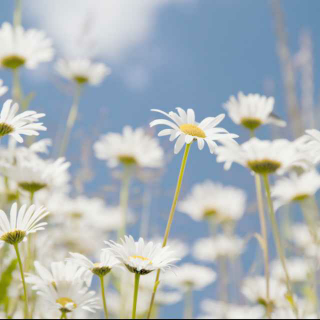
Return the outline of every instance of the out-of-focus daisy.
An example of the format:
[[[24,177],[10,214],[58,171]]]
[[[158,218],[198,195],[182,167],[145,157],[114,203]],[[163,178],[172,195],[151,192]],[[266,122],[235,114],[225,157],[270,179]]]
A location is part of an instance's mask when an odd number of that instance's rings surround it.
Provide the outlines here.
[[[29,276],[27,279],[27,283],[34,284],[33,288],[50,309],[60,311],[64,316],[78,309],[82,309],[94,313],[96,309],[100,309],[98,300],[95,296],[95,292],[89,291],[84,281],[78,276],[79,268],[77,267],[72,267],[68,261],[66,264],[62,263],[54,263],[51,267],[52,273],[43,267],[36,269],[40,276]],[[46,280],[51,278],[51,283]]]
[[[0,79],[0,97],[4,95],[8,90],[8,87],[4,86],[3,84],[3,80]]]
[[[75,264],[85,269],[91,273],[99,277],[103,277],[107,275],[114,268],[119,266],[120,262],[107,250],[102,250],[100,257],[100,261],[96,263],[94,263],[86,257],[85,256],[78,253],[69,253],[72,257],[70,260]]]
[[[73,263],[69,261],[67,262],[54,262],[50,264],[50,269],[45,268],[39,261],[35,261],[34,266],[36,271],[36,275],[29,273],[26,278],[26,282],[32,285],[34,290],[39,290],[47,287],[51,285],[54,287],[57,282],[64,282],[68,283],[77,282],[81,282],[85,281],[87,285],[90,285],[90,280],[88,276],[85,272],[85,268],[80,268],[79,265]]]
[[[311,171],[299,175],[292,173],[289,178],[283,178],[277,181],[272,189],[272,195],[274,199],[275,207],[276,209],[288,203],[298,201],[302,201],[314,195],[319,190],[320,186],[320,175],[315,171]]]
[[[111,69],[102,63],[95,63],[87,59],[82,59],[66,60],[60,59],[56,65],[56,69],[59,74],[63,77],[69,80],[75,81],[77,83],[81,85],[86,84],[95,85],[99,85],[103,81],[105,77],[111,74]]]
[[[181,260],[186,257],[189,253],[189,246],[183,241],[179,239],[175,238],[172,238],[168,240],[168,245],[175,254],[175,257]],[[155,238],[151,240],[155,243],[158,243],[163,242],[161,241],[163,240],[158,237]]]
[[[229,170],[233,162],[235,162],[250,169],[257,174],[270,174],[277,173],[281,174],[295,166],[305,167],[304,157],[296,150],[294,143],[284,139],[278,139],[273,141],[265,140],[260,140],[256,138],[253,138],[241,145],[239,145],[232,143],[225,143],[225,145],[217,147],[217,162],[225,162],[225,169]]]
[[[19,105],[11,100],[7,100],[4,104],[0,116],[0,138],[7,135],[11,136],[21,143],[23,142],[21,135],[35,136],[39,135],[38,131],[46,131],[46,127],[41,123],[37,121],[46,115],[41,113],[37,113],[34,111],[26,111],[18,115],[16,115],[19,109]]]
[[[24,190],[28,192],[33,193],[37,192],[45,188],[50,189],[60,189],[59,192],[66,185],[69,179],[69,175],[67,170],[71,164],[65,161],[65,158],[60,158],[55,161],[49,160],[44,160],[38,157],[38,159],[34,158],[32,162],[25,160],[17,161],[16,165],[11,167],[7,171],[8,177],[17,182],[19,187]]]
[[[211,284],[216,280],[216,273],[209,268],[202,266],[188,263],[181,266],[173,273],[168,273],[163,280],[167,286],[179,289],[183,291],[196,290],[200,291]]]
[[[198,221],[207,218],[213,218],[219,222],[226,222],[238,220],[243,216],[246,203],[246,195],[242,190],[231,187],[225,187],[220,184],[216,184],[210,181],[205,181],[204,183],[195,185],[192,190],[190,195],[180,202],[179,207],[180,211],[187,214],[193,219]]]
[[[118,166],[119,164],[128,165],[136,165],[142,168],[157,168],[163,166],[163,158],[164,154],[163,150],[160,146],[158,140],[146,133],[144,129],[140,128],[134,130],[130,127],[126,126],[123,130],[122,134],[114,133],[110,133],[103,136],[94,145],[95,154],[99,160],[106,160],[111,168]]]
[[[33,69],[43,62],[48,62],[52,60],[54,52],[52,46],[52,41],[48,39],[43,31],[35,30],[36,29],[25,30],[20,26],[13,27],[10,23],[4,22],[0,30],[0,41],[1,45],[0,52],[0,67],[11,69],[16,69],[23,66],[29,69]]]
[[[244,240],[236,236],[231,236],[222,234],[213,238],[209,238],[199,239],[196,243],[193,250],[193,254],[195,258],[201,261],[210,262],[216,262],[220,258],[224,258],[233,259],[239,256],[243,253],[244,247]]]
[[[153,242],[145,243],[141,237],[138,242],[135,242],[132,236],[125,236],[125,240],[121,239],[122,244],[118,244],[112,241],[106,242],[110,250],[119,261],[126,266],[126,267],[130,272],[142,275],[148,274],[156,270],[166,271],[168,269],[172,267],[172,263],[176,262],[178,259],[174,257],[174,252],[172,252],[168,246],[163,248],[161,244],[154,244]]]
[[[308,281],[308,276],[310,275],[312,271],[312,267],[310,263],[311,262],[304,258],[293,257],[295,258],[292,258],[288,259],[288,272],[290,276],[291,281],[296,283]],[[286,282],[285,274],[282,267],[281,263],[279,260],[275,261],[271,264],[271,273],[273,278],[284,283]]]
[[[178,113],[172,112],[167,113],[160,110],[154,109],[152,111],[160,113],[169,118],[171,120],[163,119],[154,120],[150,124],[151,127],[158,125],[164,125],[169,127],[169,129],[165,129],[159,132],[159,136],[170,136],[170,141],[177,139],[174,150],[176,154],[180,152],[184,145],[192,143],[193,141],[197,141],[199,149],[202,150],[206,142],[207,143],[211,153],[214,153],[217,146],[216,140],[219,142],[227,140],[231,141],[239,136],[231,134],[223,128],[215,127],[224,119],[225,115],[221,114],[216,117],[209,117],[198,123],[195,119],[195,113],[191,108],[186,111],[180,108],[177,108]]]
[[[320,161],[320,131],[319,131],[315,129],[311,129],[306,131],[306,135],[305,135],[299,139],[298,139],[300,150],[306,153],[307,153],[314,165],[317,165]]]
[[[250,302],[259,304],[267,308],[266,287],[266,282],[264,277],[258,277],[252,277],[245,279],[242,288],[242,292],[244,295]],[[270,301],[269,301],[272,311],[277,307],[283,306],[287,304],[286,296],[287,292],[286,286],[282,283],[272,278],[270,280]]]
[[[47,223],[41,222],[49,213],[46,208],[42,207],[37,209],[35,205],[28,206],[24,205],[18,210],[17,204],[15,203],[11,206],[10,215],[10,220],[8,219],[6,213],[0,209],[0,240],[12,245],[16,245],[24,240],[26,236],[32,233],[43,230]]]
[[[250,94],[246,96],[241,91],[238,95],[238,100],[235,96],[231,96],[228,102],[224,105],[229,114],[230,118],[237,124],[245,127],[250,130],[254,130],[262,125],[267,124],[274,124],[278,126],[282,127],[286,126],[286,122],[283,121],[276,116],[272,113],[274,106],[275,101],[273,97],[262,96],[258,94]]]

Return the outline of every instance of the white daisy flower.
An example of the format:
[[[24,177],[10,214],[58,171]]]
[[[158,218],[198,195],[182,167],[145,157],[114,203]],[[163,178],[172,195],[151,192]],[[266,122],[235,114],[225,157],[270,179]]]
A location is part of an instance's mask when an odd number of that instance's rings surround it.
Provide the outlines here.
[[[204,183],[195,185],[192,190],[190,195],[188,195],[185,199],[181,201],[178,207],[180,211],[189,215],[193,220],[199,221],[208,218],[212,218],[222,223],[241,219],[244,213],[246,204],[246,194],[240,189],[230,187],[226,187],[218,183],[214,183],[210,181],[205,181]]]
[[[21,159],[17,161],[16,165],[11,167],[7,169],[7,174],[9,178],[17,182],[18,186],[23,190],[32,193],[34,193],[46,188],[47,189],[59,189],[60,192],[63,187],[65,187],[69,179],[68,169],[71,163],[65,161],[65,158],[60,158],[55,161],[49,160],[44,160],[38,157],[39,158],[33,158],[33,161],[28,161],[28,159]]]
[[[4,95],[8,90],[8,87],[4,86],[3,84],[3,80],[0,79],[0,97]]]
[[[0,52],[0,67],[14,69],[24,66],[29,69],[33,69],[43,62],[48,62],[52,60],[54,53],[52,46],[52,41],[48,39],[43,31],[32,29],[28,30],[24,30],[22,26],[18,26],[14,27],[5,21],[0,30],[0,41],[1,45]]]
[[[56,65],[56,69],[59,74],[66,79],[74,81],[80,85],[88,83],[92,85],[99,85],[103,81],[105,77],[111,74],[111,69],[102,63],[95,63],[87,59],[82,59],[66,60],[60,59]]]
[[[96,309],[100,309],[99,303],[99,299],[95,297],[95,291],[89,291],[87,286],[79,275],[82,271],[78,266],[74,266],[69,262],[65,263],[53,263],[51,266],[51,272],[37,263],[37,270],[39,276],[29,276],[26,280],[29,284],[34,284],[33,288],[51,310],[57,310],[64,314],[70,313],[78,309],[82,309],[94,313]]]
[[[216,279],[216,273],[212,269],[202,266],[188,263],[181,266],[173,273],[168,273],[163,280],[167,286],[179,289],[185,291],[193,290],[200,291],[206,287],[212,284]]]
[[[241,290],[244,295],[250,302],[259,304],[265,307],[267,306],[266,287],[266,281],[264,277],[256,276],[258,277],[251,277],[245,279]],[[287,302],[286,298],[287,290],[286,285],[278,281],[271,277],[270,282],[270,299],[269,301],[272,308],[273,309],[277,307],[286,306]]]
[[[258,94],[250,94],[246,96],[242,92],[238,92],[238,100],[235,96],[231,96],[228,102],[224,106],[233,122],[239,125],[243,125],[245,127],[250,130],[254,130],[262,125],[267,124],[273,124],[282,127],[286,126],[286,122],[280,119],[272,113],[273,111],[275,101],[273,97],[262,96]]]
[[[313,271],[313,269],[311,263],[306,259],[304,258],[295,257],[287,259],[288,265],[288,271],[290,278],[291,282],[297,283],[306,282],[308,278],[308,277]],[[271,274],[273,278],[284,283],[285,283],[286,279],[286,276],[283,270],[283,268],[280,261],[278,260],[271,263]]]
[[[136,165],[142,168],[158,168],[163,166],[164,158],[163,160],[164,154],[163,150],[160,146],[159,141],[146,133],[144,129],[140,128],[134,130],[127,125],[123,130],[122,134],[114,133],[110,133],[102,136],[94,145],[95,154],[98,159],[107,161],[109,167],[114,168],[120,164],[127,165]]]
[[[10,220],[8,219],[6,213],[0,209],[0,240],[12,245],[15,245],[23,241],[25,237],[32,233],[43,230],[47,223],[41,222],[49,213],[46,208],[42,207],[37,209],[35,205],[28,206],[24,205],[18,210],[17,203],[14,203],[11,208],[10,213]]]
[[[243,253],[245,244],[244,240],[236,236],[231,236],[222,234],[216,236],[212,238],[207,238],[199,239],[194,246],[193,253],[194,257],[200,261],[211,262],[215,262],[221,258],[233,259],[239,256]]]
[[[260,174],[269,174],[276,173],[281,174],[295,166],[304,167],[306,166],[305,160],[301,153],[297,152],[295,144],[285,139],[278,139],[273,141],[265,140],[260,140],[256,138],[253,138],[241,145],[237,145],[233,143],[225,143],[224,146],[219,146],[217,149],[217,162],[225,162],[225,169],[229,170],[233,162],[237,163],[252,170],[254,172]]]
[[[299,175],[295,173],[291,173],[289,178],[283,178],[277,181],[272,189],[272,196],[274,199],[275,208],[277,209],[282,206],[289,203],[297,201],[302,201],[316,194],[320,187],[320,175],[315,171],[311,171]]]
[[[35,136],[39,135],[38,131],[46,131],[46,127],[43,126],[43,124],[37,121],[46,115],[41,113],[37,113],[34,111],[26,111],[18,115],[16,115],[19,109],[19,105],[11,100],[7,100],[4,104],[0,116],[0,138],[7,135],[11,136],[21,143],[23,142],[21,135]]]
[[[145,243],[141,237],[138,242],[135,242],[132,236],[125,236],[125,240],[121,239],[122,244],[118,244],[112,241],[106,242],[110,250],[119,261],[126,266],[126,267],[130,272],[142,275],[148,274],[156,270],[166,271],[172,267],[172,263],[178,261],[178,259],[174,257],[174,252],[170,251],[170,247],[164,247],[160,244],[154,244],[153,242]]]
[[[320,160],[320,131],[319,131],[315,129],[311,129],[306,131],[306,135],[305,135],[298,140],[300,142],[299,146],[301,150],[302,151],[308,154],[309,158],[310,161],[315,165],[319,164]]]
[[[69,254],[73,257],[70,260],[75,264],[83,268],[93,274],[99,277],[103,277],[110,273],[113,268],[118,267],[119,267],[120,262],[111,254],[109,250],[102,250],[100,257],[100,261],[96,263],[94,263],[86,257],[85,256],[78,253],[71,253]]]
[[[171,121],[164,119],[155,120],[150,123],[151,127],[158,125],[164,125],[169,127],[169,129],[165,129],[159,132],[158,136],[170,136],[170,141],[177,139],[174,150],[175,154],[179,153],[185,144],[189,144],[196,140],[198,144],[199,149],[202,150],[206,141],[211,153],[214,153],[217,146],[216,140],[220,142],[227,140],[231,141],[239,136],[231,134],[223,128],[215,127],[224,119],[225,115],[221,114],[216,117],[210,117],[206,118],[200,123],[196,122],[195,117],[195,113],[191,108],[186,111],[180,108],[177,108],[178,113],[172,112],[167,113],[160,110],[154,109],[152,111],[161,113],[170,119]]]

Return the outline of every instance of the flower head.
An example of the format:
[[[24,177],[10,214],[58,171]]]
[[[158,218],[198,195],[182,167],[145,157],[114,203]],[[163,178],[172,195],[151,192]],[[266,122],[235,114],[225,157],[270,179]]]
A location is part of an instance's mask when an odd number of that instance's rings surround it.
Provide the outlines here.
[[[23,66],[29,69],[35,69],[40,63],[51,61],[54,53],[51,40],[47,38],[44,32],[33,29],[25,30],[20,26],[13,26],[6,22],[4,22],[0,30],[0,41],[1,45],[0,52],[0,67],[11,69],[16,69]]]
[[[272,113],[274,106],[275,101],[273,97],[262,96],[258,94],[250,94],[246,96],[241,91],[238,95],[238,99],[232,95],[229,100],[225,105],[225,108],[228,112],[231,119],[238,125],[242,125],[248,129],[254,130],[264,124],[274,124],[283,127],[287,124]]]
[[[233,139],[238,137],[237,135],[228,133],[224,128],[215,127],[224,119],[225,115],[221,114],[216,117],[210,117],[206,118],[200,123],[196,122],[195,117],[195,113],[191,108],[186,111],[180,108],[177,108],[178,113],[172,112],[167,113],[160,110],[153,109],[152,111],[160,113],[169,118],[171,120],[163,119],[155,120],[150,123],[151,127],[158,125],[165,125],[169,127],[169,129],[165,129],[159,132],[159,136],[170,136],[170,141],[177,139],[174,150],[176,154],[180,152],[184,145],[192,143],[193,141],[197,141],[199,149],[202,150],[206,141],[211,153],[214,153],[217,144],[215,141],[222,141],[229,140],[233,141]]]
[[[272,189],[272,196],[275,200],[274,201],[276,209],[284,205],[289,203],[298,201],[302,201],[309,198],[315,194],[319,190],[320,186],[320,175],[315,171],[309,171],[311,172],[306,172],[300,175],[295,174],[297,173],[292,173],[289,178],[286,177],[278,180]]]
[[[40,221],[44,219],[49,213],[43,206],[37,209],[35,205],[31,205],[29,208],[26,204],[22,206],[19,211],[16,203],[14,203],[11,208],[10,213],[10,222],[4,211],[0,210],[0,240],[12,245],[15,245],[23,241],[28,234],[35,233],[38,231],[44,230],[44,226],[48,224]]]
[[[141,168],[157,168],[162,166],[164,153],[157,140],[146,133],[144,129],[140,128],[133,130],[131,127],[125,126],[122,134],[114,133],[110,133],[103,136],[94,144],[94,148],[97,158],[108,161],[109,167],[115,167],[120,164],[127,165],[136,165]]]
[[[182,289],[183,291],[194,290],[202,290],[206,287],[213,283],[216,279],[216,273],[212,270],[210,268],[193,264],[184,264],[177,269],[175,273],[170,273],[166,275],[165,282],[170,287]]]
[[[130,272],[139,274],[144,275],[148,274],[156,270],[160,270],[164,271],[172,267],[172,263],[177,261],[178,259],[175,258],[173,253],[168,246],[163,248],[160,244],[155,245],[153,242],[145,243],[141,237],[138,242],[134,241],[133,237],[129,237],[125,236],[124,240],[121,239],[122,244],[118,244],[112,241],[106,243],[110,250],[119,261],[126,266],[126,267]]]
[[[0,116],[0,138],[7,135],[10,135],[14,138],[21,143],[23,142],[21,135],[29,135],[27,136],[39,135],[38,131],[47,131],[43,124],[38,122],[39,118],[45,117],[45,114],[40,114],[33,111],[26,111],[18,115],[16,115],[19,109],[18,103],[13,103],[12,100],[7,100],[4,104]]]
[[[103,250],[101,253],[100,257],[100,261],[96,263],[94,263],[84,256],[80,254],[76,253],[69,253],[72,257],[70,260],[74,262],[74,264],[78,265],[78,266],[83,268],[95,275],[99,277],[103,277],[107,275],[114,268],[119,266],[120,262],[111,254],[109,250]]]
[[[225,169],[228,170],[231,166],[233,162],[236,162],[256,173],[261,174],[270,174],[277,173],[281,174],[295,166],[305,167],[304,157],[298,152],[294,143],[284,139],[280,139],[272,141],[266,140],[260,140],[256,138],[253,138],[241,145],[237,145],[234,143],[225,143],[224,146],[219,146],[217,150],[217,162],[225,162]]]
[[[70,313],[78,309],[82,309],[91,312],[95,312],[96,309],[100,309],[98,300],[95,296],[95,292],[89,290],[86,282],[83,276],[83,270],[70,262],[51,263],[51,271],[42,266],[38,261],[35,265],[38,275],[29,275],[26,279],[27,282],[33,285],[33,290],[37,291],[38,295],[40,295],[46,304],[50,309],[59,311],[63,313]]]
[[[56,65],[56,69],[60,75],[67,79],[74,81],[80,85],[84,84],[99,85],[103,81],[105,77],[111,74],[111,69],[102,63],[94,63],[88,59],[84,59],[64,60],[60,59]]]
[[[187,214],[193,219],[198,221],[207,218],[213,218],[217,221],[222,223],[232,221],[238,220],[243,216],[246,203],[246,195],[242,190],[231,187],[225,187],[220,184],[216,184],[210,181],[205,181],[204,183],[195,185],[192,190],[190,195],[180,202],[179,207],[180,211]]]

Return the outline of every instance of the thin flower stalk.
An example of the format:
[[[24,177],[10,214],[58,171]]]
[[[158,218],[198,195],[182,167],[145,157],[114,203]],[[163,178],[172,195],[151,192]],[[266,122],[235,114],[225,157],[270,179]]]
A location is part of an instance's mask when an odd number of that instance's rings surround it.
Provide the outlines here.
[[[136,273],[135,276],[134,294],[133,303],[132,315],[132,319],[136,319],[137,304],[138,300],[139,287],[140,279],[140,273]]]
[[[188,157],[192,143],[188,144],[186,144],[185,150],[182,161],[179,175],[175,193],[171,209],[165,234],[163,242],[163,246],[164,248],[167,244],[173,221],[176,207],[180,193],[183,179],[186,166]],[[154,304],[156,294],[158,286],[159,286],[160,275],[161,271],[159,270],[158,270],[156,278],[153,292],[152,296],[148,313],[148,319],[150,319],[152,313],[152,309]]]
[[[105,318],[108,319],[108,312],[106,300],[105,290],[104,277],[102,276],[100,277],[98,278],[100,278],[101,290],[103,306],[104,310]]]

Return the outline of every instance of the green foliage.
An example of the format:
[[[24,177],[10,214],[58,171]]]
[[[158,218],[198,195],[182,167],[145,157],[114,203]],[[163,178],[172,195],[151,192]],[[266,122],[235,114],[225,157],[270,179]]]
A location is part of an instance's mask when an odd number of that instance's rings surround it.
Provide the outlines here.
[[[7,298],[6,300],[7,295],[7,291],[12,281],[13,277],[12,275],[15,270],[16,270],[18,261],[16,260],[18,259],[14,259],[5,270],[2,274],[0,280],[0,305],[5,305],[7,302]]]

